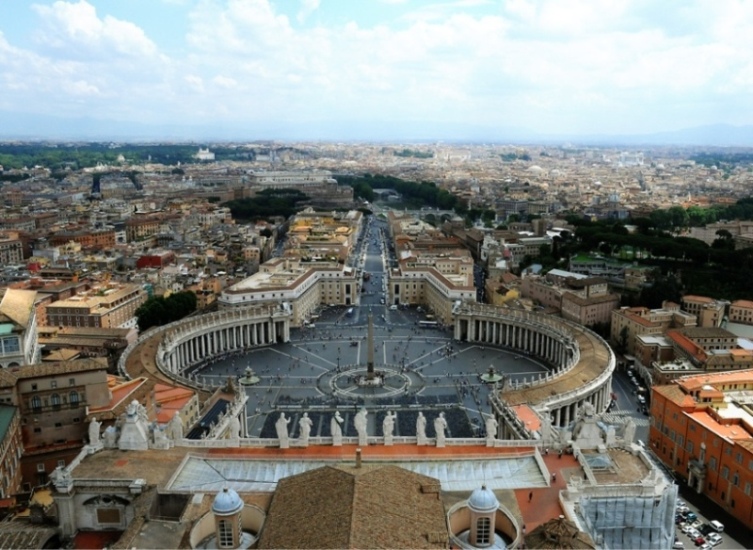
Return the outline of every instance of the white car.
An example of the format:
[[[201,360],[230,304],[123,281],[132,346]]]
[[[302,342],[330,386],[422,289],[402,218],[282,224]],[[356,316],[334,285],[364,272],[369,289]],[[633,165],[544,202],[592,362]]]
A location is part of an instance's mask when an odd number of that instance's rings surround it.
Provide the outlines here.
[[[706,538],[707,542],[713,546],[716,546],[722,543],[723,539],[718,533],[711,533],[706,536]]]

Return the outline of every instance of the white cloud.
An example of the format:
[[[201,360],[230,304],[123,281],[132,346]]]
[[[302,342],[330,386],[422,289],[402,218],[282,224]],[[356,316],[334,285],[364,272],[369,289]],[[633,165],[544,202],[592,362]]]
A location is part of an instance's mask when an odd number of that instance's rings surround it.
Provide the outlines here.
[[[35,5],[41,23],[33,51],[13,47],[0,34],[0,106],[30,100],[71,109],[85,96],[87,109],[107,113],[115,109],[128,119],[184,120],[186,115],[207,121],[248,122],[283,119],[296,121],[407,120],[526,126],[541,131],[641,131],[674,118],[673,127],[694,125],[713,104],[719,122],[753,123],[747,100],[753,90],[753,39],[748,22],[753,20],[753,2],[730,0],[722,11],[714,0],[690,0],[679,7],[656,6],[654,0],[516,0],[494,3],[484,0],[412,3],[386,0],[395,19],[370,22],[364,15],[357,22],[340,19],[332,25],[317,0],[288,3],[265,0],[199,0],[186,7],[187,31],[183,50],[172,45],[170,59],[138,25],[98,11],[86,0]]]
[[[49,6],[35,4],[33,7],[42,20],[42,28],[35,34],[38,41],[60,52],[64,52],[74,57],[126,56],[135,57],[155,55],[157,48],[153,41],[149,39],[141,28],[130,22],[121,20],[108,15],[101,19],[97,14],[95,7],[84,0],[74,3],[59,0]]]
[[[320,4],[320,0],[300,0],[301,6],[298,12],[297,16],[297,20],[301,23],[305,21],[309,16],[319,8]]]

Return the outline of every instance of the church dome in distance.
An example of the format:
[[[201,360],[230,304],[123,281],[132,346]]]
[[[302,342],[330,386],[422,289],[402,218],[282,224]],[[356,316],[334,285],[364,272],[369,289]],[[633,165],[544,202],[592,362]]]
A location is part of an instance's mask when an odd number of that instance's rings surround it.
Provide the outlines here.
[[[496,510],[499,506],[499,502],[494,493],[484,485],[482,487],[474,490],[468,500],[468,507],[477,512],[491,512]]]
[[[217,494],[212,505],[212,512],[217,515],[231,515],[236,513],[243,508],[244,504],[236,491],[225,486],[222,491]]]

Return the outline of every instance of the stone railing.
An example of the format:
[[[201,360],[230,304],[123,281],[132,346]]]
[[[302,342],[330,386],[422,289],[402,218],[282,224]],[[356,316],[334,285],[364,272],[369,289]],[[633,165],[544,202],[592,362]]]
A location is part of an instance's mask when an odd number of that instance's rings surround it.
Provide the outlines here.
[[[280,441],[275,438],[242,438],[238,440],[228,439],[205,439],[193,440],[184,438],[175,442],[175,446],[195,448],[231,448],[235,447],[248,448],[258,448],[279,447]],[[498,448],[516,448],[524,446],[533,450],[528,450],[504,454],[505,457],[529,457],[542,442],[538,441],[503,440],[495,439],[493,447]],[[310,437],[306,446],[298,439],[292,437],[289,441],[291,449],[297,448],[301,449],[317,446],[333,446],[333,437]],[[483,438],[445,438],[445,446],[487,447],[487,440]],[[370,459],[375,451],[378,457],[378,448],[386,448],[383,436],[368,436],[367,441]],[[393,445],[418,445],[418,439],[414,436],[393,436]],[[359,437],[342,437],[342,445],[359,445]],[[436,438],[427,438],[427,444],[423,447],[436,447]],[[493,458],[497,455],[479,454],[477,458]],[[394,461],[394,455],[388,454],[384,456]],[[422,460],[431,460],[431,457],[423,457]],[[312,457],[312,459],[319,459],[319,457]]]

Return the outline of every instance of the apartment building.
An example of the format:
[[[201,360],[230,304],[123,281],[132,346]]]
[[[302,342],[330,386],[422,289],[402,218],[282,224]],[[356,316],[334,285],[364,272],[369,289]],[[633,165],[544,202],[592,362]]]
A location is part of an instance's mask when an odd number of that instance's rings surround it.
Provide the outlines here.
[[[725,314],[725,303],[704,296],[690,295],[684,295],[681,300],[681,305],[683,310],[697,317],[697,326],[702,327],[721,327]]]
[[[23,449],[20,414],[18,407],[0,403],[0,500],[8,498],[21,492],[21,458]]]
[[[0,370],[0,403],[17,407],[20,412],[23,444],[22,473],[23,481],[31,486],[46,483],[48,474],[60,465],[66,464],[76,456],[84,442],[87,429],[85,421],[88,406],[104,406],[110,401],[111,395],[107,384],[106,361],[95,359],[37,364],[13,369]]]
[[[37,330],[37,318],[35,306],[37,291],[8,288],[0,301],[0,368],[17,367],[38,362],[40,355]]]
[[[137,326],[135,313],[139,306],[147,300],[147,293],[140,285],[107,283],[94,286],[67,299],[54,302],[48,305],[46,315],[48,325],[52,326],[116,328],[128,328]]]
[[[753,369],[720,373],[707,373],[679,378],[673,384],[656,386],[652,390],[649,445],[657,457],[698,493],[707,497],[745,525],[753,525],[753,415],[750,404],[753,399]]]
[[[7,233],[0,234],[0,266],[19,265],[23,265],[23,245],[21,241],[18,237],[18,233]]]
[[[55,233],[50,236],[48,241],[51,246],[61,246],[73,242],[80,244],[82,248],[105,250],[114,248],[116,243],[116,234],[114,230],[105,230],[91,231],[87,230],[85,231],[64,231]]]
[[[687,328],[667,331],[666,336],[672,343],[676,359],[686,360],[696,367],[708,371],[721,371],[753,368],[753,350],[740,348],[737,336],[724,329],[703,327],[689,327]]]
[[[620,301],[619,295],[610,293],[585,297],[571,292],[566,292],[562,295],[561,312],[563,318],[591,327],[598,324],[605,325],[611,322],[612,311],[619,307]]]
[[[336,262],[305,262],[295,258],[277,258],[261,264],[259,272],[223,290],[218,300],[220,308],[245,307],[264,304],[289,307],[293,315],[291,322],[294,326],[299,326],[322,304],[355,305],[359,300],[359,280],[355,269]]]
[[[651,310],[644,307],[623,307],[612,312],[610,336],[613,343],[625,348],[626,352],[634,355],[636,347],[636,336],[641,335],[659,336],[666,333],[667,329],[696,326],[696,316],[680,311],[680,305],[665,301],[662,308]]]
[[[745,300],[738,300],[731,303],[729,309],[729,322],[751,325],[753,325],[753,301]]]

